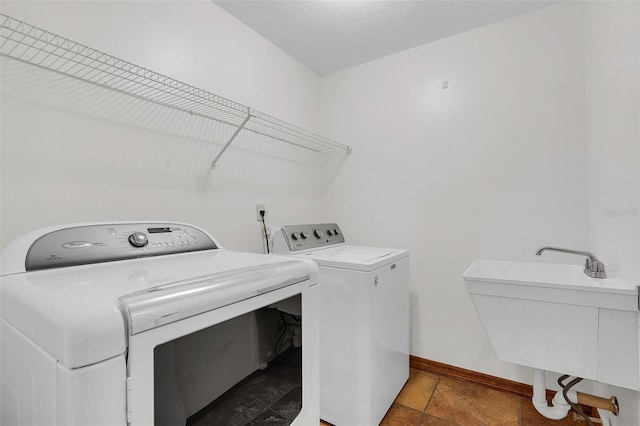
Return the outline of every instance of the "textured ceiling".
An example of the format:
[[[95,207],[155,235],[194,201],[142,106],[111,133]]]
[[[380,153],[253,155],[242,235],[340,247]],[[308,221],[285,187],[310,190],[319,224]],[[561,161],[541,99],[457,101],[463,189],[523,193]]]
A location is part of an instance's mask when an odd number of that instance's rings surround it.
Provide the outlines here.
[[[535,10],[557,2],[553,1],[503,0],[499,1],[483,0],[430,0],[412,1],[398,0],[340,1],[226,0],[211,0],[216,4],[266,38],[319,75],[329,74],[397,52]]]

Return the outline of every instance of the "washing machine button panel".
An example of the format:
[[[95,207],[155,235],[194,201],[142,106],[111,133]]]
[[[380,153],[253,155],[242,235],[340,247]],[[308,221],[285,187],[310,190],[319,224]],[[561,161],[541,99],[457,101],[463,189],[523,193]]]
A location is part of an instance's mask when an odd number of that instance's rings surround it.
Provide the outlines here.
[[[81,265],[143,257],[213,249],[218,248],[215,242],[203,231],[195,227],[184,224],[129,223],[90,225],[59,229],[43,235],[33,242],[26,255],[25,266],[26,271]]]
[[[283,226],[283,235],[290,250],[294,252],[345,243],[345,239],[338,225],[334,223],[327,223],[325,224],[315,224],[297,225]]]

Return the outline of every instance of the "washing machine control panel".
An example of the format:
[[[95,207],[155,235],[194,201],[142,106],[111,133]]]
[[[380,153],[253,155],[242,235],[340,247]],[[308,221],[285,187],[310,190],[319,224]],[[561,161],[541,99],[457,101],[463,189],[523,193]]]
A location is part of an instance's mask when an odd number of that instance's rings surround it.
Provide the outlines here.
[[[96,263],[136,258],[214,249],[218,248],[213,239],[204,231],[191,225],[171,223],[118,223],[116,224],[81,225],[61,228],[45,234],[36,239],[31,245],[26,256],[25,267],[27,271]]]
[[[294,225],[283,226],[281,235],[277,235],[273,238],[284,238],[289,249],[292,252],[317,248],[330,245],[341,244],[345,242],[342,232],[337,224],[333,223],[326,223],[324,224],[316,224]]]

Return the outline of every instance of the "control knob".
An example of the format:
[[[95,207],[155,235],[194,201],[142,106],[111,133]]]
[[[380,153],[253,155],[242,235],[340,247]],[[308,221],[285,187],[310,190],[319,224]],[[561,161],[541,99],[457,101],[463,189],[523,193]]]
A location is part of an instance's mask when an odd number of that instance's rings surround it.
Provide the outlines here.
[[[333,236],[334,235],[334,231],[332,229],[328,229],[327,232],[329,236]]]
[[[291,235],[293,239],[293,240],[297,240],[300,239],[301,235],[299,232],[295,232]]]
[[[148,238],[146,234],[142,232],[135,232],[131,234],[130,234],[128,238],[129,243],[133,246],[136,247],[143,247],[147,245],[148,243]]]
[[[323,237],[323,233],[320,229],[316,229],[315,228],[314,233],[317,238],[321,238]]]
[[[303,239],[305,239],[309,237],[309,233],[307,232],[302,232],[301,235]]]

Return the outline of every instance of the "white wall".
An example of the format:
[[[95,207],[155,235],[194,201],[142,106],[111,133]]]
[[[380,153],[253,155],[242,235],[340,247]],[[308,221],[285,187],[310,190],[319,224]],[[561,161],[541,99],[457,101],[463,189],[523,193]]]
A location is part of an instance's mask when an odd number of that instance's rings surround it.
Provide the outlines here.
[[[638,238],[640,225],[640,109],[640,4],[636,2],[589,2],[587,10],[587,66],[589,181],[590,221],[590,245],[600,253],[606,265],[622,274],[631,282],[640,282],[640,238]]]
[[[353,243],[410,248],[412,257],[412,354],[528,383],[530,371],[495,360],[460,278],[474,258],[581,263],[581,259],[552,253],[539,260],[533,254],[538,245],[551,244],[592,250],[611,267],[638,281],[639,202],[638,101],[638,39],[626,37],[637,27],[638,6],[628,2],[631,12],[605,4],[565,3],[405,51],[321,79],[208,1],[198,2],[120,2],[116,8],[110,2],[1,2],[3,12],[306,127],[354,146],[354,152],[330,181],[319,177],[317,163],[303,156],[285,160],[272,146],[247,137],[221,159],[218,170],[209,174],[207,166],[219,148],[208,141],[224,139],[226,133],[203,122],[77,84],[2,60],[2,243],[35,228],[64,222],[139,219],[173,219],[196,223],[212,231],[227,247],[255,252],[262,249],[254,204],[266,203],[271,224],[332,220],[339,222]],[[624,393],[625,406],[638,413],[637,393]],[[601,45],[601,34],[609,34],[614,41]],[[620,211],[623,216],[606,215],[605,211]]]
[[[584,10],[580,4],[566,3],[544,9],[393,55],[322,78],[322,101],[329,135],[354,144],[354,155],[339,173],[325,200],[352,243],[404,247],[411,250],[411,354],[528,383],[531,371],[496,361],[464,287],[461,275],[474,259],[538,260],[533,253],[542,244],[588,249],[588,185],[585,111]],[[547,253],[541,261],[583,262],[581,258]]]
[[[640,64],[640,2],[588,2],[586,10],[586,58],[589,177],[590,245],[593,251],[599,255],[611,271],[617,271],[632,283],[640,284]],[[640,423],[640,403],[638,393],[618,388],[596,384],[593,389],[601,395],[617,395],[621,405],[621,416],[612,424],[632,425]]]
[[[287,158],[277,143],[259,140],[246,132],[222,158],[216,171],[209,172],[209,164],[231,131],[194,117],[110,93],[10,60],[2,59],[2,246],[20,234],[44,226],[63,223],[114,220],[179,220],[197,224],[211,231],[228,248],[261,252],[262,243],[255,211],[256,203],[266,203],[268,222],[275,224],[324,219],[318,214],[318,193],[323,191],[318,171],[323,165],[297,151]],[[298,125],[317,131],[318,79],[316,75],[209,1],[179,2],[87,2],[2,2],[2,12],[114,55],[258,109]]]
[[[531,371],[496,361],[465,291],[460,275],[474,258],[582,263],[582,258],[550,254],[539,260],[532,253],[542,244],[588,249],[598,254],[613,273],[620,273],[631,282],[638,282],[640,232],[638,226],[640,152],[639,107],[639,22],[638,2],[568,2],[393,55],[322,78],[322,100],[328,134],[353,144],[355,153],[349,166],[341,170],[326,198],[336,220],[341,223],[351,240],[364,244],[408,247],[412,255],[412,354],[528,383]],[[618,394],[623,406],[619,424],[634,425],[640,418],[637,392],[598,384],[593,388],[602,395]],[[356,209],[341,209],[341,203],[360,207]]]

